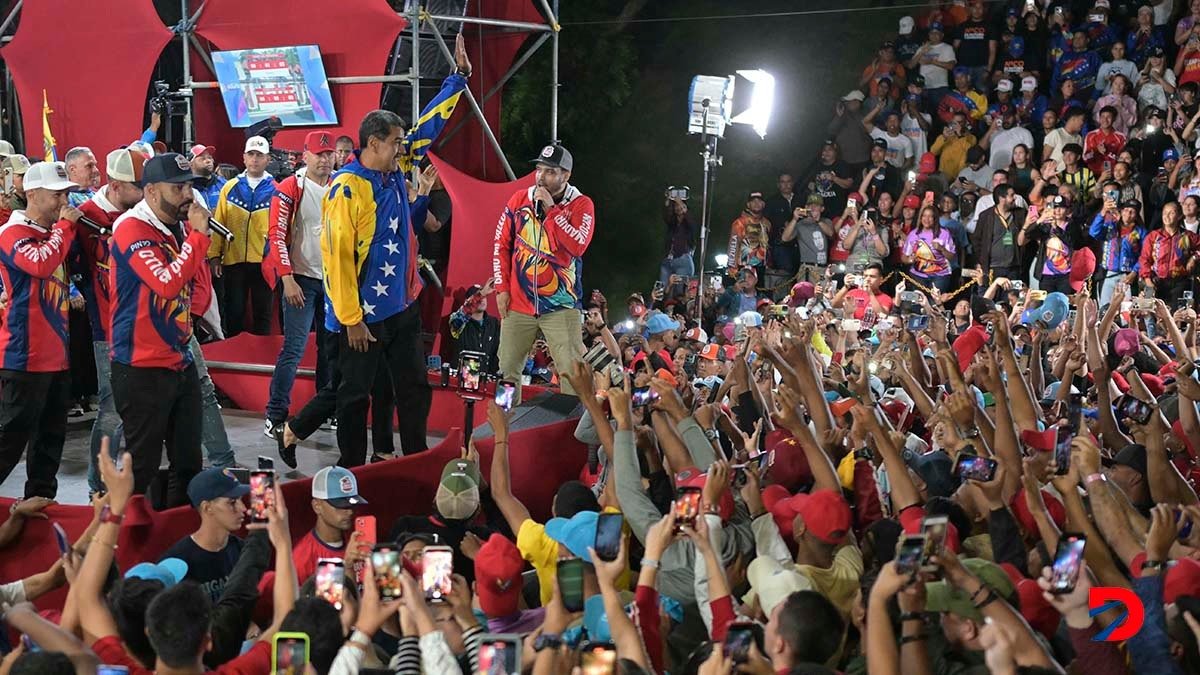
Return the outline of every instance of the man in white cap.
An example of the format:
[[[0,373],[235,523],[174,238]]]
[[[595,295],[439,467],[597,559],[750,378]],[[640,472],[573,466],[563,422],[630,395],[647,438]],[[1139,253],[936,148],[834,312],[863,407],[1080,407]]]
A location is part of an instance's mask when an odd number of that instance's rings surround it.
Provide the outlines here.
[[[57,473],[61,459],[71,393],[69,373],[68,342],[69,281],[65,264],[81,212],[67,204],[67,194],[79,186],[69,179],[63,162],[44,162],[31,167],[24,177],[28,208],[15,211],[0,229],[0,280],[4,289],[22,289],[11,294],[4,321],[0,326],[0,388],[5,392],[0,401],[0,484],[4,481],[28,448],[24,497],[56,497]]]
[[[842,160],[856,170],[866,164],[870,157],[871,139],[863,125],[863,102],[865,97],[861,91],[853,90],[843,97],[835,106],[835,116],[828,127],[828,133],[835,141]]]
[[[910,16],[904,16],[899,21],[898,32],[898,36],[895,42],[895,49],[897,61],[903,64],[907,63],[913,58],[922,43],[915,32],[915,20]]]
[[[911,70],[917,68],[926,81],[926,97],[930,107],[936,107],[940,101],[949,91],[950,81],[949,76],[957,61],[954,47],[944,42],[945,29],[941,22],[930,22],[928,30],[928,39],[918,50],[911,61],[905,65]]]
[[[266,172],[270,149],[268,141],[260,135],[247,138],[244,150],[245,171],[222,187],[212,217],[230,229],[234,236],[230,242],[221,237],[214,237],[208,252],[213,276],[222,279],[217,291],[221,314],[225,321],[224,334],[230,338],[246,330],[245,321],[247,295],[251,306],[251,323],[247,330],[259,336],[269,333],[272,293],[262,275],[262,259],[268,232],[271,201],[277,189],[272,175]]]
[[[90,148],[83,146],[78,146],[70,149],[64,158],[69,179],[77,184],[81,189],[68,195],[70,206],[78,207],[93,196],[100,186],[101,176],[96,156]]]

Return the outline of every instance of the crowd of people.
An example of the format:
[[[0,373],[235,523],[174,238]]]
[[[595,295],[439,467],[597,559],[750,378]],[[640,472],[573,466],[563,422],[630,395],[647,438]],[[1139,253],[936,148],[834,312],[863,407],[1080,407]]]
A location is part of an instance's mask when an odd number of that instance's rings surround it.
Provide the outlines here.
[[[570,181],[574,157],[556,143],[536,157],[536,184],[509,199],[496,230],[492,273],[448,320],[455,346],[520,401],[521,385],[544,379],[582,403],[576,438],[591,449],[578,479],[559,485],[545,523],[516,495],[506,407],[487,402],[493,449],[489,463],[470,445],[444,467],[431,508],[376,526],[370,506],[390,496],[360,493],[352,467],[367,461],[366,412],[377,397],[397,403],[402,452],[424,451],[429,392],[419,313],[421,230],[431,232],[433,170],[412,171],[446,117],[430,114],[406,137],[401,120],[380,110],[365,117],[353,155],[320,131],[308,137],[304,172],[266,189],[261,138],[247,140],[246,173],[219,188],[203,145],[191,157],[122,148],[107,156],[108,183],[77,210],[66,204],[81,183],[66,164],[20,162],[27,203],[0,232],[0,271],[9,304],[0,336],[0,462],[29,451],[26,494],[0,526],[0,550],[18,551],[26,523],[47,516],[69,391],[66,322],[72,278],[91,304],[108,301],[107,347],[95,349],[117,409],[95,435],[94,521],[47,571],[0,586],[6,625],[23,636],[0,664],[5,673],[202,672],[605,673],[1200,673],[1200,346],[1195,291],[1200,243],[1200,1],[989,2],[942,2],[926,16],[904,18],[835,110],[828,137],[810,168],[780,175],[776,196],[752,191],[731,230],[726,267],[700,282],[687,195],[670,189],[664,201],[665,253],[654,289],[613,304],[581,275],[596,223],[592,201]],[[206,269],[202,257],[225,256],[219,271],[247,317],[259,298],[281,289],[285,339],[265,425],[291,466],[297,444],[335,415],[342,461],[312,477],[313,529],[294,543],[280,489],[225,469],[191,329]],[[162,504],[190,504],[200,525],[154,561],[117,571],[113,553],[130,498],[146,491],[165,445],[171,466]],[[317,398],[286,420],[298,351],[323,311],[324,374]],[[429,109],[451,110],[470,67],[460,46],[460,62]],[[69,592],[56,622],[40,616],[28,603],[65,585]],[[218,222],[242,226],[229,241],[209,235],[208,184]],[[77,254],[109,275],[67,276],[68,250]],[[103,246],[79,215],[117,227]],[[258,276],[238,266],[261,245]],[[265,232],[254,241],[254,213],[266,209]],[[204,409],[185,423],[171,411]]]

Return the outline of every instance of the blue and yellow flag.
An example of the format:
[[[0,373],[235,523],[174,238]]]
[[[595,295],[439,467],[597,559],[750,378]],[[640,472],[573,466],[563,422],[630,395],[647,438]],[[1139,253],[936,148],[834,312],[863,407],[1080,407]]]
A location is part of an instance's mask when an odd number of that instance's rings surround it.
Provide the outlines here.
[[[43,102],[42,121],[43,131],[44,161],[57,161],[56,142],[51,132],[49,121],[49,115],[53,113],[48,104],[46,90],[43,90]]]

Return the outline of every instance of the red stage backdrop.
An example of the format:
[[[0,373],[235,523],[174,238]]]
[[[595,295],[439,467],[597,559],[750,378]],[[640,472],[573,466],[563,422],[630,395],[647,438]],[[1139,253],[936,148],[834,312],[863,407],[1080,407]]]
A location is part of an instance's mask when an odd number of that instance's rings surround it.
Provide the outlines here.
[[[136,140],[141,134],[148,86],[156,60],[173,35],[162,23],[150,0],[126,0],[118,4],[91,0],[42,0],[24,3],[15,37],[0,53],[11,71],[18,91],[28,156],[39,159],[43,156],[42,125],[42,92],[45,88],[51,109],[50,124],[56,138],[60,160],[75,144],[91,146],[102,165],[107,152]]]

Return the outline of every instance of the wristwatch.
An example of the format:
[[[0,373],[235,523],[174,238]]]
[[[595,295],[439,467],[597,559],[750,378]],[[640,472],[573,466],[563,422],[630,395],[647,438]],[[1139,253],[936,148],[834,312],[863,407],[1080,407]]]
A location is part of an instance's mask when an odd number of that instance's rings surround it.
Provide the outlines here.
[[[561,635],[556,633],[542,633],[535,639],[534,646],[535,652],[539,652],[545,649],[556,649],[562,645],[563,641]]]
[[[99,522],[102,524],[112,524],[120,526],[123,521],[123,514],[117,514],[113,513],[109,505],[105,503],[100,513]]]
[[[1141,566],[1141,571],[1152,570],[1164,570],[1166,566],[1166,561],[1157,560],[1153,561],[1149,560],[1144,560]]]
[[[716,440],[718,436],[718,432],[716,428],[711,428],[707,429],[703,429],[704,436],[710,440]]]

